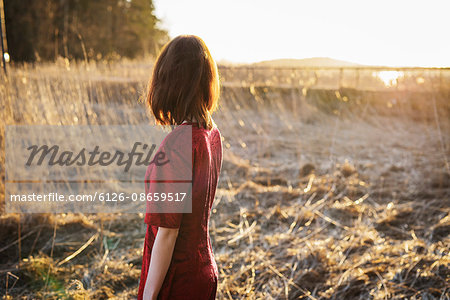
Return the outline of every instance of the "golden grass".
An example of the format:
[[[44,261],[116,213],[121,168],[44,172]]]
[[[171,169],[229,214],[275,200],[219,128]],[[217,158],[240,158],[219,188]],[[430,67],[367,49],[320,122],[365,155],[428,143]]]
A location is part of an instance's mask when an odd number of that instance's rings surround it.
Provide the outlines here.
[[[412,93],[390,89],[380,92],[339,89],[314,88],[314,79],[290,80],[291,86],[273,85],[273,75],[268,73],[268,80],[261,80],[261,72],[252,77],[237,70],[228,69],[222,72],[224,88],[220,108],[214,117],[224,137],[224,163],[211,218],[210,233],[220,273],[218,299],[450,299],[450,245],[450,191],[448,167],[450,130],[449,121],[449,88]],[[0,294],[7,299],[25,297],[53,299],[60,298],[86,299],[131,298],[136,296],[139,277],[145,227],[142,214],[104,215],[59,214],[20,215],[3,213],[0,217]],[[4,124],[140,124],[149,122],[144,107],[138,100],[143,93],[151,65],[137,62],[124,62],[117,64],[75,64],[62,60],[54,64],[16,67],[0,85],[3,113],[1,144],[4,149]],[[4,197],[4,173],[0,194]],[[4,166],[4,150],[0,163]]]

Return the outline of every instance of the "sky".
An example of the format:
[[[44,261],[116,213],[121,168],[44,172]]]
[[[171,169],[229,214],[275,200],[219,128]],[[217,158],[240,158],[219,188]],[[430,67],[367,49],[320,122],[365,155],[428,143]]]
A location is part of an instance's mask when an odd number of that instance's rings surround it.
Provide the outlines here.
[[[328,57],[362,64],[392,66],[450,67],[450,1],[446,0],[322,0],[225,0],[154,0],[155,12],[162,22],[161,26],[168,31],[172,38],[181,34],[192,34],[202,37],[217,62],[225,62],[245,63],[284,58]]]

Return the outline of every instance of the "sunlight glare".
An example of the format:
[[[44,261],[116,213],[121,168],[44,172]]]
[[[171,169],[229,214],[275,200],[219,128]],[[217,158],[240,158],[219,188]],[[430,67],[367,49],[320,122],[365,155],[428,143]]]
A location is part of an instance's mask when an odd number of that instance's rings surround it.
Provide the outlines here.
[[[381,80],[383,81],[384,85],[388,87],[397,85],[397,80],[401,77],[403,77],[403,72],[399,71],[380,71],[382,72],[378,72],[374,75],[377,77]]]

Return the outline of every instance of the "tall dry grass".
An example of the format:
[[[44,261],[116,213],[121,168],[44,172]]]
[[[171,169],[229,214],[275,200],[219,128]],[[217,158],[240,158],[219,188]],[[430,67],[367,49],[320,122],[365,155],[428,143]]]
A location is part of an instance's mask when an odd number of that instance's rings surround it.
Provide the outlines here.
[[[343,75],[334,71],[221,68],[223,90],[220,107],[214,118],[224,137],[224,164],[210,222],[211,238],[220,272],[219,299],[448,299],[450,295],[449,282],[450,182],[448,166],[450,129],[449,124],[450,104],[448,71],[435,73],[418,70],[409,72],[395,86],[387,87],[368,70],[361,73],[357,82],[354,70],[345,70]],[[137,292],[145,227],[142,214],[59,214],[19,215],[2,211],[0,222],[0,292],[6,298],[72,298],[76,299],[133,298]],[[6,124],[50,124],[57,125],[100,124],[141,124],[149,122],[144,105],[138,101],[144,92],[152,63],[136,62],[77,64],[61,60],[54,64],[25,65],[11,69],[9,77],[2,77],[0,92],[3,115],[1,135],[2,153],[0,165],[4,166],[4,128]],[[4,171],[0,193],[4,199]]]

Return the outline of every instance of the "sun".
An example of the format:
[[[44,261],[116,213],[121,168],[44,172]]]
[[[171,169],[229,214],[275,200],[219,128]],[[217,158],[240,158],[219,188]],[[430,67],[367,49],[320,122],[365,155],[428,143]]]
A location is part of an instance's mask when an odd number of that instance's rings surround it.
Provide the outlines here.
[[[379,79],[383,81],[384,85],[388,87],[397,85],[397,80],[404,75],[403,72],[397,71],[381,71],[374,74],[374,77],[378,77]]]

